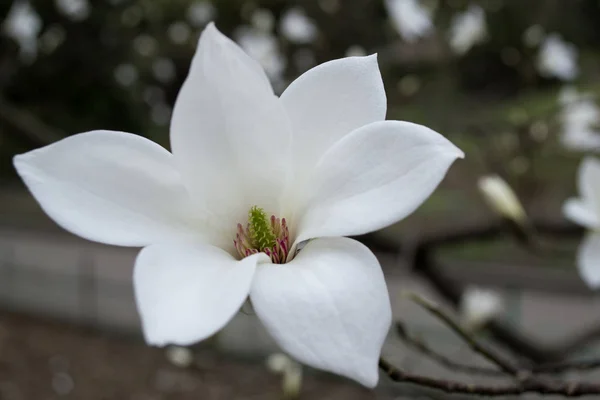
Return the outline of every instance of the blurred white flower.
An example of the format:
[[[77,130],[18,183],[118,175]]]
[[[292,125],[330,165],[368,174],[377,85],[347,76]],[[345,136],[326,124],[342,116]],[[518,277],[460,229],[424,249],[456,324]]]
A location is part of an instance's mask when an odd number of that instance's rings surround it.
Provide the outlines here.
[[[167,126],[169,123],[171,117],[172,109],[167,103],[157,102],[151,106],[150,115],[151,118],[154,123],[159,126]]]
[[[430,10],[425,7],[417,0],[385,0],[385,5],[389,16],[394,26],[403,39],[409,42],[413,42],[433,31],[433,24]]]
[[[450,45],[454,52],[458,54],[464,54],[475,45],[484,41],[487,37],[487,29],[484,10],[479,5],[471,5],[465,12],[455,15],[452,20],[450,30]]]
[[[524,43],[529,47],[537,47],[542,41],[545,35],[544,29],[540,24],[536,24],[529,27],[523,32],[523,36],[522,38]]]
[[[183,44],[187,42],[191,35],[191,29],[189,25],[184,21],[176,21],[170,25],[167,29],[167,34],[172,42],[176,44]]]
[[[590,287],[594,289],[600,288],[600,160],[592,157],[586,157],[583,161],[578,171],[577,184],[580,197],[567,199],[563,207],[563,212],[566,217],[573,222],[587,228],[588,230],[578,250],[577,259],[577,264],[581,278]]]
[[[234,37],[242,49],[251,57],[259,62],[264,69],[271,81],[275,84],[279,84],[283,79],[283,73],[285,70],[287,62],[285,57],[281,51],[277,38],[273,34],[246,26],[241,26],[235,32]]]
[[[82,21],[86,19],[89,15],[91,11],[91,7],[88,0],[55,0],[56,7],[60,12],[68,17],[74,21]]]
[[[288,399],[294,399],[299,396],[302,384],[302,366],[283,353],[275,353],[267,358],[267,367],[272,372],[282,376],[282,386],[283,398]]]
[[[315,40],[318,34],[318,29],[312,20],[310,20],[300,8],[295,7],[287,10],[283,15],[280,22],[280,27],[282,35],[291,42],[301,44],[309,43]]]
[[[163,83],[168,83],[172,81],[176,76],[176,66],[172,59],[163,57],[159,57],[153,61],[152,65],[152,69],[154,77],[159,81]]]
[[[133,46],[136,51],[141,55],[147,57],[152,55],[156,52],[158,48],[158,44],[157,40],[153,37],[147,34],[141,34],[133,39]]]
[[[139,76],[138,72],[137,67],[130,63],[125,63],[117,66],[114,71],[114,76],[116,81],[121,85],[126,87],[130,86],[136,82]]]
[[[210,22],[202,34],[187,77],[177,97],[170,122],[171,152],[140,135],[104,130],[81,133],[13,158],[15,168],[45,212],[65,229],[90,240],[113,245],[143,247],[136,260],[133,275],[134,292],[145,339],[149,344],[186,346],[214,335],[231,320],[249,297],[255,313],[281,349],[299,362],[356,380],[371,388],[378,383],[378,359],[392,321],[391,307],[384,276],[377,258],[366,246],[348,236],[369,233],[402,220],[422,204],[437,187],[454,161],[465,154],[442,135],[424,126],[402,121],[386,121],[387,100],[376,56],[337,59],[311,69],[292,82],[281,96],[276,96],[261,66]],[[307,241],[299,253],[298,244]]]
[[[345,55],[346,57],[361,56],[366,56],[367,54],[366,50],[361,46],[359,45],[353,45],[347,48]]]
[[[66,31],[60,24],[55,24],[48,27],[43,34],[39,37],[39,50],[45,53],[49,54],[56,50],[64,41],[66,37]]]
[[[42,23],[41,19],[37,13],[32,7],[28,1],[22,0],[17,0],[12,5],[2,27],[5,33],[19,44],[20,50],[20,56],[23,61],[30,62],[37,56],[37,37],[42,27]]]
[[[270,32],[274,29],[275,18],[272,12],[268,9],[258,8],[252,13],[251,18],[251,22],[253,27],[264,32]]]
[[[169,361],[174,365],[181,368],[186,368],[192,365],[194,358],[193,352],[188,348],[180,346],[169,346],[166,351],[166,356]]]
[[[559,102],[561,106],[559,117],[562,127],[561,143],[568,149],[578,151],[600,151],[600,109],[594,100],[588,95],[579,93],[574,87],[564,87],[559,94]]]
[[[579,72],[577,64],[577,49],[573,44],[565,42],[559,34],[550,34],[543,40],[538,56],[538,69],[541,74],[546,77],[554,77],[566,81],[570,81],[576,78]]]
[[[526,214],[523,207],[516,194],[504,179],[497,175],[488,175],[480,178],[478,182],[479,189],[491,209],[501,216],[521,224],[526,223]]]
[[[466,329],[477,330],[483,327],[494,318],[501,314],[504,310],[504,302],[502,296],[495,291],[474,287],[469,287],[464,292],[461,298],[460,307],[460,313],[462,322]]]
[[[216,17],[216,9],[210,1],[203,0],[194,2],[190,5],[187,11],[187,16],[188,20],[193,26],[198,27],[202,27],[212,20]]]

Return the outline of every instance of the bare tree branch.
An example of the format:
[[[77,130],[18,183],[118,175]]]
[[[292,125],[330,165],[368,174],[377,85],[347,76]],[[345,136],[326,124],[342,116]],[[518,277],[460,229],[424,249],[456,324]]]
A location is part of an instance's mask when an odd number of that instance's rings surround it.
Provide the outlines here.
[[[530,392],[548,395],[559,395],[567,397],[577,397],[589,395],[596,395],[600,394],[600,385],[596,384],[581,382],[544,381],[540,380],[527,380],[508,385],[500,386],[477,385],[447,380],[438,379],[407,373],[396,367],[383,358],[379,359],[379,368],[392,380],[396,382],[403,382],[412,383],[425,388],[434,389],[449,393],[492,396],[518,395]]]
[[[459,363],[437,352],[431,348],[421,340],[410,335],[401,322],[396,322],[396,331],[404,342],[408,345],[436,362],[452,371],[457,371],[469,374],[494,377],[498,377],[505,376],[505,373],[496,369],[487,367],[480,367],[469,365]]]

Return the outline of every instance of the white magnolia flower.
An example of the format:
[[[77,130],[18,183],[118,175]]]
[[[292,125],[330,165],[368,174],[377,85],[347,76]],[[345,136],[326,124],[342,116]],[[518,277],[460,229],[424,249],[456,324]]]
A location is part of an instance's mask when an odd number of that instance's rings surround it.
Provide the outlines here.
[[[563,208],[564,215],[572,221],[589,229],[578,251],[577,263],[581,277],[585,281],[587,285],[593,288],[600,288],[600,161],[595,158],[589,157],[584,159],[579,169],[577,182],[580,194],[580,198],[572,198],[566,201]]]
[[[316,38],[318,34],[318,30],[315,24],[305,14],[300,8],[292,8],[285,12],[281,19],[280,26],[281,32],[284,37],[291,42],[302,44],[313,42]]]
[[[361,243],[341,236],[359,235],[388,226],[412,213],[435,189],[454,160],[464,154],[441,135],[425,127],[407,122],[385,121],[386,96],[375,56],[338,59],[315,67],[296,79],[280,97],[275,96],[262,67],[210,23],[202,34],[189,73],[174,106],[170,129],[172,153],[139,135],[110,131],[94,131],[76,135],[14,158],[16,169],[47,214],[64,228],[87,239],[114,245],[143,247],[134,268],[134,290],[146,340],[152,345],[189,345],[211,336],[229,322],[249,296],[256,314],[283,350],[304,364],[346,376],[370,387],[376,385],[378,357],[391,322],[391,309],[383,274],[375,256]],[[298,244],[310,240],[298,253]]]
[[[524,223],[527,217],[524,209],[516,194],[504,179],[497,175],[488,175],[480,178],[478,182],[479,189],[486,201],[493,210],[501,216],[519,223]]]
[[[576,78],[579,72],[577,64],[577,50],[573,44],[565,42],[558,34],[549,34],[542,43],[538,57],[538,69],[543,76],[550,77],[554,77],[566,81],[570,81]]]
[[[487,36],[487,30],[484,10],[479,5],[471,5],[465,12],[455,15],[452,20],[450,30],[450,45],[454,52],[458,54],[464,54],[475,45],[484,41]]]
[[[592,98],[585,94],[578,93],[577,90],[571,87],[567,87],[562,89],[559,95],[559,102],[561,106],[559,117],[562,127],[562,133],[561,140],[563,145],[570,150],[581,151],[596,151],[600,150],[600,132],[597,130],[600,125],[600,109]]]
[[[21,58],[26,61],[32,61],[37,55],[37,37],[42,27],[42,23],[41,19],[37,13],[32,7],[28,1],[22,0],[16,0],[12,5],[6,18],[3,23],[2,29],[8,36],[13,38],[19,45]]]
[[[414,42],[421,37],[433,32],[433,26],[430,11],[417,0],[385,0],[385,5],[389,16],[394,26],[403,39],[409,42]]]
[[[488,322],[503,312],[504,306],[504,302],[501,296],[495,291],[474,287],[469,287],[464,292],[461,299],[460,308],[460,312],[463,323],[467,328],[475,330],[481,328]]]

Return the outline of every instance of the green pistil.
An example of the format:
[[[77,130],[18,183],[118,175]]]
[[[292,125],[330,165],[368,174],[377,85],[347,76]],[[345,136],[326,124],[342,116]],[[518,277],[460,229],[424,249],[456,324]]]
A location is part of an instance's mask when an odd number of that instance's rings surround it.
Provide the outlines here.
[[[263,209],[256,206],[254,206],[250,209],[248,218],[249,224],[250,239],[254,248],[261,250],[268,248],[272,248],[276,243],[276,238],[266,214]]]

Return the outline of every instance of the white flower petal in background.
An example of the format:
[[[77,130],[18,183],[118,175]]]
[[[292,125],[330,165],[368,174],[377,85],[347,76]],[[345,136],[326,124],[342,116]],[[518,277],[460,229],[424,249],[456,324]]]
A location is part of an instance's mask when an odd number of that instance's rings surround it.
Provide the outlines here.
[[[347,48],[345,55],[347,57],[362,57],[367,56],[367,52],[362,46],[358,45],[353,45]]]
[[[288,399],[297,399],[300,393],[302,384],[302,366],[298,363],[286,355],[281,353],[276,353],[269,356],[266,362],[268,368],[274,373],[282,375],[282,390],[283,398]]]
[[[304,44],[312,42],[315,40],[318,34],[318,29],[312,20],[308,18],[304,12],[299,8],[291,8],[285,12],[281,18],[280,27],[281,32],[284,37],[291,42],[300,44]]]
[[[578,76],[579,70],[577,63],[578,52],[574,45],[563,40],[561,36],[557,34],[550,34],[544,40],[541,45],[538,56],[538,69],[541,75],[548,77],[553,77],[561,80],[568,81],[574,80]]]
[[[394,26],[403,39],[409,42],[414,42],[420,38],[429,34],[434,30],[431,13],[428,9],[421,4],[419,0],[385,0],[385,5],[389,16]]]
[[[564,87],[559,94],[559,102],[561,106],[559,116],[562,127],[561,141],[565,148],[576,151],[600,151],[600,109],[594,100],[588,95],[579,93],[575,88],[569,87]]]
[[[169,361],[174,365],[181,368],[186,368],[192,365],[194,359],[194,355],[192,351],[188,348],[179,346],[169,346],[166,351],[166,356]]]
[[[297,360],[312,367],[327,370],[354,379],[368,387],[374,387],[379,379],[377,365],[381,347],[391,325],[391,309],[383,274],[376,258],[367,247],[354,240],[346,238],[312,239],[295,258],[283,268],[279,266],[266,264],[258,266],[250,297],[256,313],[279,345]]]
[[[240,26],[233,35],[240,46],[249,56],[258,61],[265,71],[272,83],[275,84],[282,82],[287,62],[286,58],[281,51],[279,43],[276,36],[268,32],[251,27],[245,26]]]
[[[516,222],[522,224],[526,221],[527,217],[524,209],[516,194],[504,179],[497,175],[492,175],[481,177],[478,182],[478,187],[484,198],[492,210],[501,216]]]
[[[578,269],[581,276],[585,283],[591,288],[596,289],[600,288],[600,231],[596,231],[588,232],[582,242],[578,251],[577,260]]]
[[[14,39],[19,44],[20,50],[20,56],[24,62],[31,62],[37,55],[37,37],[42,27],[42,20],[28,1],[22,0],[18,0],[13,2],[10,10],[2,26],[3,31],[10,37]]]
[[[563,211],[566,217],[572,221],[590,230],[586,235],[578,251],[577,263],[580,274],[583,280],[592,288],[600,288],[600,160],[590,157],[586,157],[579,168],[577,181],[580,197],[568,199],[564,204]]]
[[[86,19],[89,15],[91,11],[91,7],[88,0],[55,0],[56,7],[60,12],[74,21],[82,21]]]
[[[487,37],[487,29],[484,10],[479,5],[471,5],[465,12],[455,15],[452,20],[450,30],[450,36],[449,43],[454,52],[460,55],[465,53],[475,45],[484,41]]]
[[[468,287],[463,293],[460,304],[460,314],[463,325],[468,329],[473,330],[477,330],[481,328],[487,323],[499,315],[504,311],[504,301],[501,295],[492,290],[488,290],[476,287]]]

